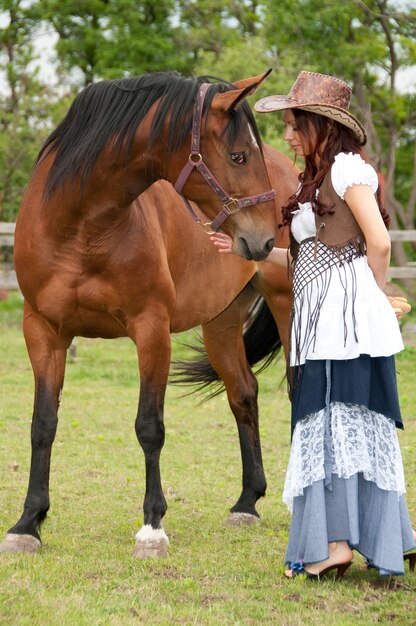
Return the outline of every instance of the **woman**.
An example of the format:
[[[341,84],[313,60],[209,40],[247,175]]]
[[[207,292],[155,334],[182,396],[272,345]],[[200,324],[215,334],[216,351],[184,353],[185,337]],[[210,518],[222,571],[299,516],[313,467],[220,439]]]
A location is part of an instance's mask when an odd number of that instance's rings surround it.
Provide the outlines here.
[[[390,259],[390,240],[386,227],[389,218],[376,199],[378,181],[376,172],[361,156],[366,137],[363,125],[348,111],[352,92],[347,84],[333,76],[301,71],[288,96],[269,96],[256,103],[255,110],[261,112],[283,111],[286,140],[296,155],[304,157],[305,165],[297,192],[283,209],[283,225],[290,227],[291,239],[290,253],[293,270],[293,309],[289,377],[292,405],[292,444],[283,497],[292,511],[291,527],[286,559],[289,566],[285,574],[289,578],[302,573],[313,579],[334,568],[340,578],[352,562],[354,548],[364,556],[369,566],[377,567],[381,575],[404,574],[404,554],[415,547],[415,539],[407,512],[404,477],[396,427],[402,428],[395,374],[394,354],[404,349],[396,316],[383,291]],[[220,252],[232,252],[232,240],[224,234],[215,234],[211,239]],[[267,260],[283,266],[288,263],[288,252],[275,247]],[[414,554],[406,555],[413,570],[416,558]]]

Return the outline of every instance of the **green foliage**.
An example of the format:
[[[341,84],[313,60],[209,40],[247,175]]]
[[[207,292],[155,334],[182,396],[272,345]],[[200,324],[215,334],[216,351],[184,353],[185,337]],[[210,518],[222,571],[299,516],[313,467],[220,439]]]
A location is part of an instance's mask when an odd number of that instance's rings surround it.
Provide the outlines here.
[[[414,138],[408,137],[401,140],[397,152],[396,171],[397,197],[401,203],[406,204],[410,195],[413,181],[409,174],[412,170],[414,165],[413,163],[414,157]]]
[[[227,47],[231,48],[237,45],[243,34],[240,29],[236,28],[236,23],[232,13],[232,2],[220,0],[179,0],[179,18],[183,28],[183,50],[189,53],[196,64],[206,52],[210,53],[216,60]],[[243,7],[242,13],[246,14]]]
[[[38,151],[52,127],[52,113],[58,99],[56,91],[40,81],[37,70],[33,68],[33,63],[37,60],[33,46],[33,40],[38,30],[38,22],[30,4],[16,0],[7,1],[0,0],[0,10],[6,24],[0,28],[0,70],[3,74],[4,84],[0,97],[0,189],[2,197],[0,221],[14,221]],[[59,104],[63,100],[61,93]]]
[[[2,118],[3,131],[0,135],[0,188],[2,192],[2,204],[1,221],[16,221],[17,212],[32,169],[35,158],[43,141],[49,133],[51,128],[49,119],[50,111],[50,106],[45,93],[41,94],[34,88],[19,98],[19,106],[12,112],[3,111]]]
[[[88,0],[83,2],[81,11],[79,0],[40,0],[37,4],[40,17],[51,25],[59,37],[56,50],[63,69],[69,72],[75,68],[81,72],[82,83],[86,84],[100,78],[119,78],[126,74],[134,75],[165,69],[175,69],[186,72],[187,62],[177,45],[177,28],[173,27],[171,21],[174,5],[173,0]]]

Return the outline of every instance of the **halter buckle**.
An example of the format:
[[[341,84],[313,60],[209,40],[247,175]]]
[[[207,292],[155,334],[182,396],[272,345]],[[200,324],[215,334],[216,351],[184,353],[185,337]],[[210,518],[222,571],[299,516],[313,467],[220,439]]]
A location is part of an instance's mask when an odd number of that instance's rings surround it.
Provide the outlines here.
[[[240,211],[240,207],[241,208],[238,204],[238,200],[234,198],[230,198],[227,202],[225,202],[223,206],[227,210],[229,214],[234,214]]]

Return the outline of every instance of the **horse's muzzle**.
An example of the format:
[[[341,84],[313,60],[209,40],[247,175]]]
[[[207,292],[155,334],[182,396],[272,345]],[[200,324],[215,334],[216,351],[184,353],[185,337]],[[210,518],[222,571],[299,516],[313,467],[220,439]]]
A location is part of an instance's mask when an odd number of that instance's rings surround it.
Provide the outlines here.
[[[274,238],[271,238],[262,243],[258,242],[249,242],[243,237],[238,237],[238,250],[243,258],[250,260],[257,261],[261,261],[265,260],[270,253],[273,248],[274,244]]]

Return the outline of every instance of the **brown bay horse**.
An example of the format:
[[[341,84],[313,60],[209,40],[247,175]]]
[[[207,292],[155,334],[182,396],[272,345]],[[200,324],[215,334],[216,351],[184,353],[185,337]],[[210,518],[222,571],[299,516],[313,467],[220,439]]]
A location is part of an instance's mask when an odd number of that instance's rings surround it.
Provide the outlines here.
[[[56,432],[59,401],[63,386],[67,350],[74,336],[113,338],[128,335],[136,344],[140,374],[140,398],[135,430],[145,456],[146,480],[143,526],[137,534],[135,552],[139,556],[164,553],[169,542],[161,523],[167,507],[161,487],[159,460],[164,440],[163,407],[171,355],[170,334],[203,323],[215,367],[216,343],[225,330],[217,320],[232,321],[232,336],[226,343],[240,354],[229,354],[234,369],[220,368],[239,427],[243,461],[243,491],[234,511],[256,516],[255,503],[265,490],[258,437],[255,380],[245,361],[240,330],[255,292],[248,284],[252,278],[280,315],[283,335],[288,303],[287,278],[284,287],[271,287],[266,262],[263,273],[257,269],[270,250],[276,234],[275,203],[267,192],[270,184],[253,116],[244,99],[267,75],[230,84],[211,83],[204,104],[197,100],[205,79],[186,79],[174,73],[159,73],[120,81],[105,81],[84,89],[75,100],[69,112],[42,149],[20,210],[15,235],[15,268],[24,298],[24,335],[35,378],[35,394],[31,433],[32,453],[29,483],[23,514],[0,545],[0,551],[34,552],[41,546],[39,530],[49,508],[49,479],[51,450]],[[184,203],[168,181],[174,184],[186,163],[189,177],[179,185],[206,221],[228,218],[221,227],[233,237],[242,258],[219,255],[200,226],[192,220]],[[285,158],[271,150],[279,165],[268,170],[279,173],[278,205],[293,191],[293,168]],[[201,142],[187,162],[190,139],[201,133]],[[253,417],[247,415],[246,398],[251,395]],[[281,314],[279,300],[287,306]]]

